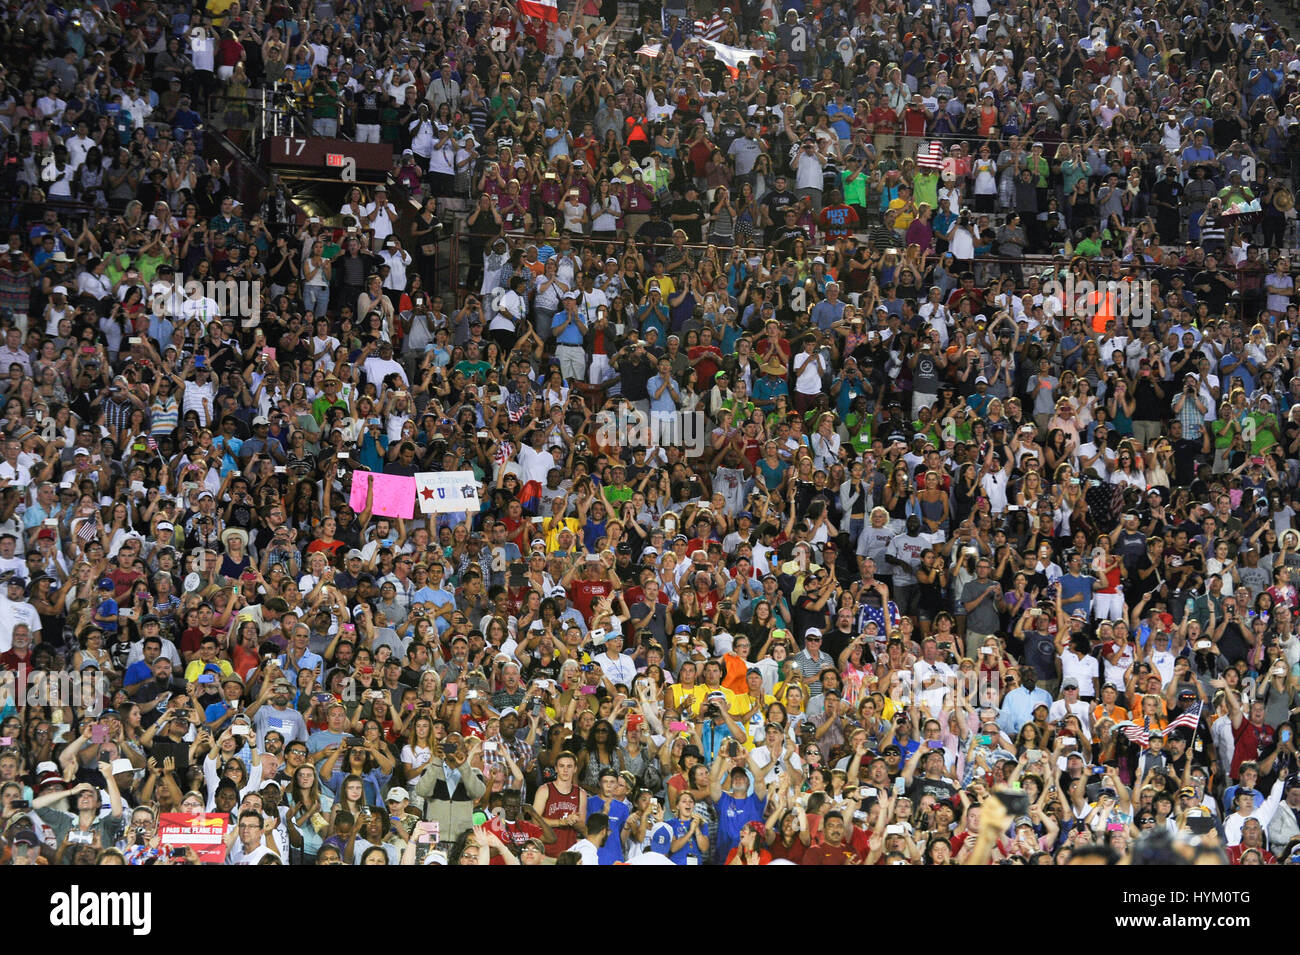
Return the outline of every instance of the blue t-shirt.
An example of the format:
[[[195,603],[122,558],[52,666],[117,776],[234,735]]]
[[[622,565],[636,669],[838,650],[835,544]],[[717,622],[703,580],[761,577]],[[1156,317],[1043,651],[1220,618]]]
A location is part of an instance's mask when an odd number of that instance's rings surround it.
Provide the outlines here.
[[[719,823],[718,837],[714,849],[716,859],[724,861],[731,849],[736,848],[739,844],[741,828],[748,822],[763,822],[764,801],[752,794],[739,800],[725,792],[715,804]]]
[[[625,860],[622,843],[622,834],[631,811],[627,803],[616,799],[606,805],[602,797],[595,796],[587,799],[588,817],[595,812],[605,812],[609,820],[609,834],[604,844],[598,851],[598,860],[600,865],[611,865]]]
[[[307,741],[309,753],[318,753],[318,757],[315,761],[318,767],[327,757],[326,753],[320,752],[330,745],[341,744],[346,737],[346,734],[333,732],[326,729],[321,729],[311,733]]]
[[[129,685],[144,682],[152,678],[152,667],[150,663],[141,660],[129,666],[124,673],[123,680],[124,685]],[[211,722],[211,716],[207,719]]]
[[[1063,608],[1067,614],[1072,614],[1077,610],[1081,609],[1090,615],[1093,592],[1096,582],[1096,578],[1089,575],[1083,575],[1075,576],[1067,574],[1061,577],[1059,582],[1063,604]],[[1077,595],[1083,595],[1082,603],[1077,602],[1066,605],[1064,601]]]
[[[119,606],[116,600],[110,597],[102,601],[97,608],[97,615],[102,618],[112,618],[97,624],[104,633],[116,633],[118,629],[117,617],[119,613]]]
[[[223,701],[207,705],[204,712],[204,718],[206,723],[211,723],[219,719],[225,715],[230,708],[229,704]]]
[[[693,837],[675,853],[671,851],[671,842],[685,835],[690,825],[690,819],[673,818],[666,820],[654,830],[651,837],[649,850],[668,856],[674,863],[680,865],[703,864],[703,855],[699,847],[697,837]],[[702,822],[699,828],[699,833],[707,838],[709,834],[707,824]]]
[[[974,411],[977,416],[982,417],[986,415],[990,404],[995,396],[987,392],[983,394],[976,393],[967,397],[966,401],[968,406]]]

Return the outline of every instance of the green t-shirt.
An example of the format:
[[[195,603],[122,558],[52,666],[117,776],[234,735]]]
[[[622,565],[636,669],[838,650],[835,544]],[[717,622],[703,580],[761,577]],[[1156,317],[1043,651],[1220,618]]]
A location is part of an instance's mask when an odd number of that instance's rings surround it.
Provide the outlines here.
[[[1266,414],[1252,411],[1247,418],[1254,423],[1254,439],[1251,443],[1251,456],[1260,456],[1279,442],[1279,429],[1276,417],[1272,414]]]
[[[115,286],[129,269],[133,267],[132,257],[126,253],[112,254],[105,257],[105,275]]]
[[[1062,164],[1063,193],[1067,196],[1073,191],[1075,186],[1078,181],[1087,179],[1089,175],[1089,165],[1085,162],[1076,163],[1072,160],[1067,159]]]
[[[869,414],[860,415],[855,412],[850,412],[844,417],[845,425],[850,437],[850,443],[855,453],[860,455],[870,449],[871,444],[870,419],[873,417]]]
[[[159,266],[170,261],[170,257],[165,255],[145,255],[141,254],[136,262],[144,281],[148,283],[152,283]]]
[[[757,406],[751,401],[747,401],[745,405],[739,409],[735,408],[735,398],[729,398],[720,403],[720,410],[729,410],[733,411],[733,421],[739,423],[748,420]]]
[[[1035,176],[1035,184],[1037,188],[1046,188],[1047,184],[1047,178],[1050,171],[1050,165],[1045,157],[1039,157],[1036,161],[1031,154],[1023,160],[1023,167],[1029,169]]]
[[[939,422],[932,420],[928,426],[924,425],[921,421],[918,420],[913,422],[913,427],[914,433],[921,434],[928,440],[935,443],[936,447],[942,446],[942,436]]]
[[[913,179],[914,201],[918,206],[922,203],[928,204],[931,209],[937,209],[937,195],[939,176],[937,172],[929,172],[925,173],[917,173]]]
[[[1074,248],[1074,254],[1090,258],[1100,256],[1101,252],[1100,242],[1095,239],[1084,239],[1077,243]]]
[[[485,377],[487,373],[491,368],[490,364],[482,360],[475,362],[463,360],[454,367],[454,371],[460,371],[468,377],[472,378],[476,376]]]
[[[503,97],[499,94],[492,97],[489,104],[492,119],[494,123],[502,118],[511,116],[516,112],[517,104],[514,97]]]
[[[634,489],[628,486],[624,486],[620,488],[612,486],[606,486],[603,490],[603,495],[607,504],[616,507],[629,500],[634,495]]]
[[[1215,449],[1226,450],[1231,447],[1233,437],[1236,432],[1236,422],[1231,419],[1219,419],[1213,422],[1207,422],[1214,438]]]
[[[327,412],[332,406],[338,406],[348,411],[348,403],[340,397],[332,402],[326,396],[322,395],[312,402],[312,415],[318,423],[323,423]]]
[[[381,130],[381,142],[397,144],[400,140],[399,113],[395,106],[387,106],[380,110]]]
[[[338,108],[339,102],[339,88],[337,83],[332,80],[322,82],[318,80],[313,84],[312,93],[313,110],[312,114],[314,118],[326,118],[337,119],[339,114]]]
[[[852,170],[843,170],[841,174],[843,192],[845,204],[856,206],[866,206],[866,189],[870,177],[865,173],[850,181]]]

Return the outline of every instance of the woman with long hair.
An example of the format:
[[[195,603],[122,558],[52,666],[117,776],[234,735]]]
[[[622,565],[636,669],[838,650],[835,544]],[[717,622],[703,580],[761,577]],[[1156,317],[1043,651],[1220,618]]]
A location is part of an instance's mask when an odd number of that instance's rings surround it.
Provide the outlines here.
[[[315,767],[309,763],[305,763],[296,769],[290,779],[290,787],[285,801],[289,804],[291,823],[301,836],[303,860],[307,865],[314,862],[323,840],[331,829],[332,809],[334,802],[333,796],[321,786]]]
[[[611,771],[618,774],[624,770],[623,755],[620,751],[617,731],[609,721],[601,719],[594,722],[585,745],[587,756],[580,783],[588,793],[599,793],[599,779],[602,772]]]

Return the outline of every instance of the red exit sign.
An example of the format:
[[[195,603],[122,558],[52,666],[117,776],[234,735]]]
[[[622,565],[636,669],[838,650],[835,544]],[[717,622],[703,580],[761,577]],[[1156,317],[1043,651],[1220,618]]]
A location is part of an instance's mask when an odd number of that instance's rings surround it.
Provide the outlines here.
[[[327,153],[325,156],[325,166],[329,168],[339,168],[343,167],[345,160],[345,156],[341,153]]]

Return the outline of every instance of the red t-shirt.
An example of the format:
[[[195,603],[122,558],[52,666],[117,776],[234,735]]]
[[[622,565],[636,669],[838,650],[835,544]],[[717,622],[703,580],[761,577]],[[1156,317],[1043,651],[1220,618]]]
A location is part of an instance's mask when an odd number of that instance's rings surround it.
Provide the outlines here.
[[[958,853],[968,837],[975,836],[968,830],[964,830],[953,838],[950,843],[951,851],[954,856]],[[1009,856],[1011,851],[1011,846],[1009,842],[1003,838],[999,837],[996,844],[996,849],[1003,856]]]
[[[534,17],[526,17],[524,27],[524,33],[534,39],[538,50],[547,50],[548,21]]]
[[[759,849],[759,865],[768,865],[772,860],[772,854],[768,851],[764,849]],[[729,851],[726,861],[727,866],[732,864],[740,850],[737,847]],[[750,864],[746,861],[741,861],[741,865]]]
[[[344,542],[340,540],[325,541],[318,539],[311,542],[307,548],[307,553],[312,553],[322,551],[326,552],[331,560],[336,556],[338,550],[344,546]]]
[[[527,554],[529,542],[525,540],[525,531],[532,525],[528,519],[515,519],[506,517],[501,520],[506,525],[508,538],[515,543],[522,554]]]
[[[498,816],[492,816],[486,824],[486,828],[508,846],[516,850],[520,849],[528,840],[535,838],[541,840],[543,835],[542,828],[521,819],[511,823]],[[504,860],[494,854],[491,860],[491,865],[505,865]]]
[[[201,639],[206,635],[215,634],[218,632],[214,629],[210,630],[205,634],[201,628],[195,627],[184,631],[181,638],[179,649],[183,657],[185,653],[197,653]]]
[[[1231,865],[1240,865],[1242,855],[1249,849],[1243,845],[1239,844],[1227,848],[1226,853]],[[1268,865],[1277,864],[1277,860],[1267,849],[1261,848],[1254,850],[1260,853],[1263,864]]]
[[[577,580],[572,583],[569,589],[571,601],[583,616],[585,621],[590,624],[592,617],[594,601],[612,593],[614,589],[610,581],[600,580]]]
[[[771,858],[787,860],[797,865],[802,863],[808,848],[797,836],[787,848],[782,840],[778,838],[770,847]]]
[[[833,846],[823,844],[811,847],[805,852],[801,865],[845,865],[850,864],[850,860],[856,857],[856,853],[850,845],[845,844]]]
[[[874,128],[874,132],[891,133],[898,127],[898,116],[894,110],[886,106],[878,106],[868,114],[868,119]]]
[[[460,731],[463,736],[475,736],[481,740],[485,738],[486,726],[487,720],[480,721],[474,718],[472,710],[468,710],[460,715]]]
[[[870,853],[870,839],[872,835],[872,830],[856,826],[851,829],[849,840],[849,845],[861,858],[865,859]]]
[[[699,345],[691,347],[688,351],[688,358],[693,362],[702,355],[707,356],[699,364],[695,365],[697,385],[702,389],[711,387],[723,357],[720,349],[714,345]]]
[[[227,37],[221,41],[218,47],[217,65],[232,67],[239,63],[243,49],[242,43],[232,37]]]
[[[128,593],[136,581],[143,579],[143,575],[139,571],[116,568],[106,575],[113,581],[115,586],[114,599],[121,601]]]
[[[1241,723],[1234,731],[1235,745],[1230,774],[1232,778],[1237,779],[1241,762],[1257,760],[1260,753],[1271,745],[1273,737],[1273,729],[1267,725],[1256,727],[1249,719],[1243,718]]]

